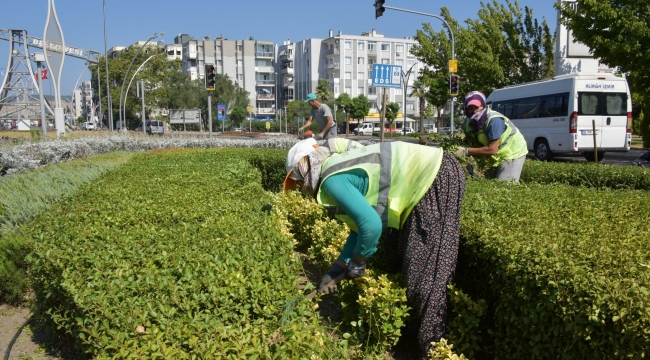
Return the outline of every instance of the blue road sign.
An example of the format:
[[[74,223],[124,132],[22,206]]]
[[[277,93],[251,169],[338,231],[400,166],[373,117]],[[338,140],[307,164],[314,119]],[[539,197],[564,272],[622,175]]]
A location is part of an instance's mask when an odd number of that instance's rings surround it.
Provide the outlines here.
[[[218,104],[217,107],[217,117],[218,121],[226,121],[226,105],[224,104]]]
[[[373,64],[372,73],[372,86],[375,87],[401,88],[401,79],[402,67],[401,65],[379,64]]]

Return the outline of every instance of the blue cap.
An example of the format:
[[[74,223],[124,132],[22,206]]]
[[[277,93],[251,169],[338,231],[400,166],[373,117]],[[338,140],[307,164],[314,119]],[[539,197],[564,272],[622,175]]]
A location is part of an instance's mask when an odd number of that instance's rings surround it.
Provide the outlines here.
[[[309,93],[304,101],[306,103],[313,100],[316,100],[317,98],[316,94],[312,93],[310,93],[310,95]]]

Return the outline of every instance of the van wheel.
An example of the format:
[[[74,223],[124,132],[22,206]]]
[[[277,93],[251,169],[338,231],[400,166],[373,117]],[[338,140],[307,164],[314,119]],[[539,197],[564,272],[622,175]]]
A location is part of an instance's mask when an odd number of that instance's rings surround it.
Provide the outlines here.
[[[584,151],[583,154],[585,158],[588,162],[594,162],[594,152],[592,151]],[[598,158],[598,162],[600,162],[602,161],[604,157],[605,151],[597,151]]]
[[[544,161],[548,161],[552,160],[553,156],[547,141],[545,140],[547,139],[539,139],[535,142],[534,151],[535,157],[537,160]]]

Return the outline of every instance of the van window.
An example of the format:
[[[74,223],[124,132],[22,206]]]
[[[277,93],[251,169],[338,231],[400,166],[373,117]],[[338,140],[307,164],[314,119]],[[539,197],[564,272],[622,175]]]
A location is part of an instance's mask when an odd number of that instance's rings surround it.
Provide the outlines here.
[[[591,92],[578,92],[578,115],[598,115],[602,116],[621,115],[627,115],[627,93],[613,93]]]
[[[518,99],[504,100],[494,102],[491,108],[512,120],[519,119],[540,118],[558,116],[568,116],[569,92],[566,93],[551,94],[538,97],[531,97]]]
[[[537,118],[538,116],[541,105],[541,97],[532,97],[530,98],[519,99],[513,102],[513,116],[517,119]]]

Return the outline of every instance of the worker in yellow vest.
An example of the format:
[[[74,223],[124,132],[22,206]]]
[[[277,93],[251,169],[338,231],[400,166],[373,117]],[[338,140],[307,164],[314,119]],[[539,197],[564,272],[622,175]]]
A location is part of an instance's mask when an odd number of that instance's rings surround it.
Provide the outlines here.
[[[338,154],[307,139],[296,144],[289,152],[286,163],[287,174],[283,186],[285,190],[298,188],[303,192],[311,195],[322,205],[336,208],[336,216],[347,224],[351,230],[339,257],[323,277],[318,290],[328,294],[337,291],[336,279],[355,278],[365,275],[366,260],[375,253],[383,229],[389,227],[399,230],[384,243],[390,272],[401,271],[407,284],[407,297],[409,304],[414,310],[413,319],[419,325],[417,337],[423,356],[427,354],[432,341],[439,341],[444,331],[447,311],[446,286],[452,282],[458,251],[461,204],[465,187],[465,177],[462,167],[452,155],[437,148],[402,142],[388,142],[359,147]]]
[[[457,156],[467,155],[487,157],[490,164],[496,168],[495,178],[500,180],[513,181],[518,183],[528,151],[525,139],[515,125],[505,116],[488,108],[486,104],[486,99],[483,93],[476,91],[472,91],[465,96],[464,107],[466,116],[462,123],[462,129],[468,142],[473,143],[476,147],[459,147],[456,152]]]

